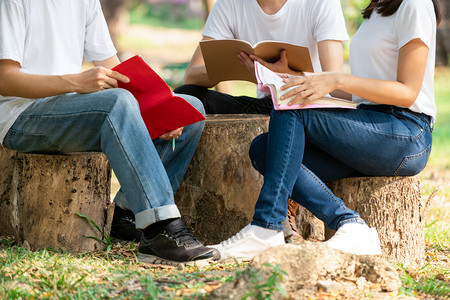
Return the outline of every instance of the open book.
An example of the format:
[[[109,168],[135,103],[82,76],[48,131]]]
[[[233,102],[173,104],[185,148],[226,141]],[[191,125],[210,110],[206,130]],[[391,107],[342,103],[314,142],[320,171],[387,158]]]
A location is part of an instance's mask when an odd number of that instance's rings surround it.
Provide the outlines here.
[[[248,55],[253,54],[268,62],[275,62],[279,60],[281,51],[285,49],[290,68],[297,71],[314,72],[308,48],[292,44],[273,41],[263,41],[258,43],[253,47],[249,42],[241,40],[230,39],[228,40],[207,40],[199,42],[210,82],[217,82],[231,80],[243,80],[257,83],[255,75],[251,72],[241,63],[237,56],[241,52],[247,53]]]
[[[255,73],[259,89],[264,92],[272,94],[271,95],[275,111],[276,110],[305,109],[312,108],[346,108],[355,109],[357,104],[348,100],[325,96],[313,101],[309,104],[303,107],[298,104],[288,105],[289,102],[294,96],[280,101],[280,96],[289,91],[290,89],[282,91],[281,86],[285,85],[282,78],[272,71],[255,61]]]
[[[112,68],[116,71],[130,78],[130,83],[119,82],[119,87],[130,91],[135,97],[139,103],[141,114],[150,135],[152,139],[156,139],[163,134],[175,129],[192,124],[205,119],[205,117],[193,106],[181,97],[174,96],[168,85],[165,82],[140,56],[135,56]]]

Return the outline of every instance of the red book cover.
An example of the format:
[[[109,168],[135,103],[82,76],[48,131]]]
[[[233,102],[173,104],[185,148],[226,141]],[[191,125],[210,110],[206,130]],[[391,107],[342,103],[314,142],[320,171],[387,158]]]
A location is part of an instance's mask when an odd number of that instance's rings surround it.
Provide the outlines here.
[[[168,85],[165,82],[140,56],[137,55],[129,59],[114,67],[113,70],[125,75],[130,79],[129,83],[119,82],[119,87],[127,90],[133,94],[139,103],[141,114],[152,139],[156,139],[163,134],[178,128],[192,124],[205,119],[203,115],[189,103],[181,97],[174,96]]]

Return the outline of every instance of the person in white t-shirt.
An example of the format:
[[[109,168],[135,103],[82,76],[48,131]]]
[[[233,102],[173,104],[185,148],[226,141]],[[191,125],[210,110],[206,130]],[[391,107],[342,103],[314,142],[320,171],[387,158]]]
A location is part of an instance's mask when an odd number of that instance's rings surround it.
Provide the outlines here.
[[[356,109],[298,109],[272,112],[268,132],[256,137],[251,146],[250,155],[253,165],[264,177],[264,183],[256,204],[252,223],[230,239],[216,246],[224,258],[231,256],[252,257],[267,248],[280,243],[278,231],[286,215],[286,200],[289,196],[324,222],[330,229],[337,230],[336,235],[326,242],[329,247],[360,255],[376,255],[381,253],[379,240],[376,230],[367,226],[358,213],[349,209],[340,198],[336,197],[325,183],[341,178],[356,176],[412,176],[422,171],[426,164],[431,150],[433,124],[436,114],[436,108],[433,92],[436,28],[442,18],[439,2],[435,0],[373,0],[363,11],[364,21],[351,42],[350,56],[352,75],[336,72],[327,72],[305,76],[282,75],[285,81],[284,89],[293,88],[285,97],[296,96],[291,102],[305,104],[337,89],[342,90],[360,104]]]
[[[190,261],[218,259],[218,250],[205,247],[192,236],[181,219],[178,209],[174,202],[173,195],[186,170],[202,133],[204,121],[166,133],[153,142],[142,119],[136,99],[128,91],[117,88],[119,81],[128,82],[129,78],[110,69],[119,62],[98,0],[0,0],[0,143],[5,147],[23,152],[44,153],[61,153],[87,151],[101,151],[105,153],[121,185],[122,190],[116,198],[136,215],[136,227],[142,230],[138,258],[141,262],[174,265]],[[191,96],[181,95],[202,113],[203,109],[200,101]],[[81,72],[83,57],[94,64],[94,68]],[[175,151],[166,151],[172,138],[178,138],[178,145]],[[158,155],[164,151],[164,158]]]
[[[348,39],[345,23],[339,0],[217,0],[208,17],[202,34],[203,40],[214,39],[238,39],[247,41],[254,45],[261,41],[270,40],[290,43],[308,48],[310,53],[314,71],[328,71],[343,72],[343,53],[342,42]],[[264,114],[269,115],[273,107],[270,95],[259,93],[257,98],[245,96],[234,96],[209,89],[219,83],[209,81],[200,47],[197,48],[185,73],[184,85],[175,89],[175,92],[192,95],[200,99],[204,106],[207,114]],[[253,60],[258,61],[274,71],[286,73],[297,74],[289,68],[285,52],[281,52],[280,60],[272,64],[267,63],[255,56],[249,56],[245,53],[241,53],[236,57],[254,73]]]

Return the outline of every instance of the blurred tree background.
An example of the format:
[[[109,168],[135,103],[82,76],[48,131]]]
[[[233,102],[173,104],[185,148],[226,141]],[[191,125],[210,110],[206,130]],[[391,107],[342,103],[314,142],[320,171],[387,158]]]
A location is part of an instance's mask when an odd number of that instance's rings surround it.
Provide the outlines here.
[[[104,12],[112,37],[120,52],[128,51],[127,46],[128,42],[118,43],[120,37],[127,34],[128,26],[137,25],[147,26],[155,28],[176,28],[201,32],[205,20],[215,0],[101,0],[101,2]],[[369,0],[341,0],[347,26],[350,36],[352,36],[362,21],[361,10],[367,4]],[[450,23],[446,15],[438,31],[437,44],[437,54],[436,65],[449,65],[450,47]],[[443,7],[448,9],[450,0],[441,0]],[[346,59],[348,59],[348,42],[345,46]]]

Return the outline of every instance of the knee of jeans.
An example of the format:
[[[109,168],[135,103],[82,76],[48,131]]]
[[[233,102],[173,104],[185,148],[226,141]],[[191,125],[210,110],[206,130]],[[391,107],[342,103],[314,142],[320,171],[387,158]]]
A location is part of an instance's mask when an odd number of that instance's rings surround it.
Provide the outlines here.
[[[177,94],[175,95],[184,99],[193,106],[201,113],[205,116],[206,115],[204,107],[202,102],[197,98],[193,96],[185,94]]]
[[[265,134],[260,134],[262,135],[257,136],[252,142],[249,149],[249,155],[252,165],[257,171],[262,172],[264,171],[265,153],[266,146]]]
[[[115,100],[114,101],[114,106],[119,107],[122,109],[125,109],[129,111],[131,110],[135,110],[140,113],[139,105],[138,102],[134,96],[128,91],[124,89],[118,88],[114,88],[116,89],[110,89],[111,99]]]
[[[173,92],[177,94],[189,94],[190,88],[191,85],[184,85],[180,86],[174,89]]]
[[[207,90],[207,88],[196,85],[190,84],[186,84],[176,88],[174,91],[174,93],[178,94],[193,95],[195,96],[196,95],[203,91]]]

